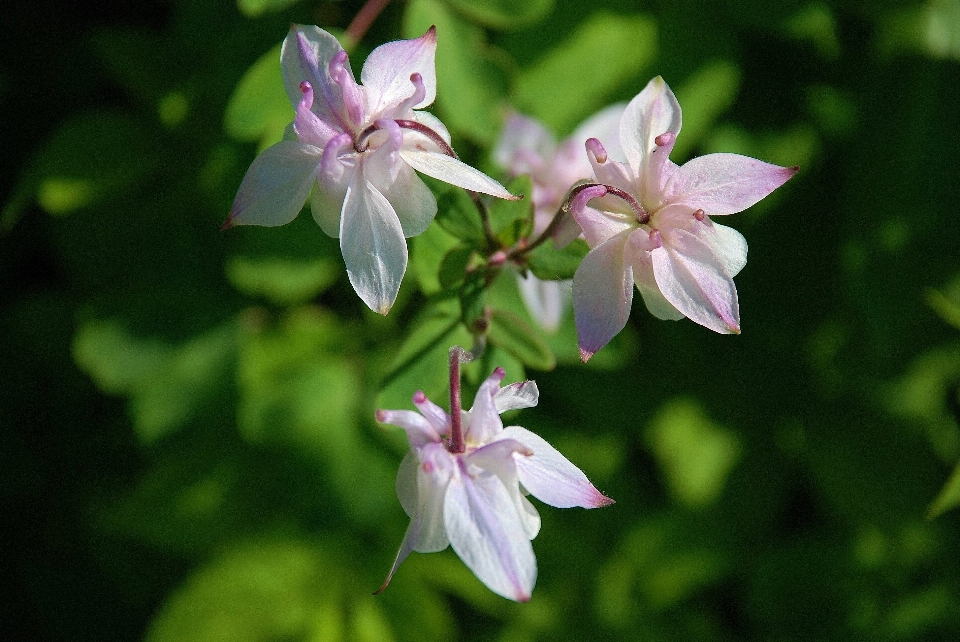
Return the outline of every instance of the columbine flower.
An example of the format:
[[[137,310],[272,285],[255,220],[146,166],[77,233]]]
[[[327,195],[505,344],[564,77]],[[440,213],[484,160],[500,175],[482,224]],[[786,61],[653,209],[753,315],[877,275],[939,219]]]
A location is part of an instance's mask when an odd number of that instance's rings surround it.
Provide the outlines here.
[[[412,398],[420,413],[408,410],[378,410],[376,420],[405,429],[411,449],[400,465],[396,485],[399,500],[411,521],[396,559],[380,591],[386,587],[398,567],[411,552],[438,552],[450,545],[473,572],[493,592],[516,601],[529,601],[536,578],[536,563],[531,541],[538,533],[541,521],[536,508],[524,497],[528,493],[553,506],[594,508],[614,503],[591,484],[585,474],[539,436],[519,426],[502,427],[500,412],[537,405],[538,391],[533,380],[499,387],[506,373],[499,367],[479,388],[471,411],[461,411],[459,385],[460,347],[451,351],[451,415],[430,401],[419,391]]]
[[[542,234],[553,220],[571,187],[577,182],[592,177],[592,167],[581,151],[585,140],[592,137],[606,140],[615,139],[625,104],[617,104],[606,108],[584,121],[569,138],[558,144],[554,136],[537,120],[512,112],[507,120],[505,128],[493,152],[494,161],[514,177],[524,174],[530,175],[533,183],[532,200],[534,208],[534,237]],[[530,274],[518,277],[519,289],[528,311],[545,329],[552,331],[557,328],[564,312],[568,309],[570,282],[544,281]],[[555,246],[564,247],[582,232],[572,219],[565,217],[552,230]],[[618,146],[607,150],[613,159],[624,160]]]
[[[375,49],[366,60],[361,73],[362,86],[355,81],[346,53],[332,35],[316,27],[294,25],[283,43],[281,61],[284,83],[297,114],[285,140],[265,150],[251,165],[241,185],[225,227],[237,224],[283,225],[297,216],[312,191],[311,207],[314,218],[326,234],[339,238],[349,278],[356,292],[371,309],[385,315],[394,303],[407,262],[406,238],[422,233],[437,213],[436,199],[414,170],[463,188],[504,198],[513,198],[499,183],[459,161],[450,146],[450,136],[443,124],[429,113],[415,110],[432,104],[436,94],[435,55],[436,35],[433,27],[422,38],[387,43]]]
[[[701,156],[679,167],[668,158],[681,126],[681,109],[674,95],[659,76],[628,104],[620,125],[620,144],[629,163],[615,162],[596,137],[587,141],[586,150],[598,182],[577,187],[570,208],[591,249],[575,273],[573,299],[581,356],[585,362],[623,328],[628,317],[635,283],[651,313],[662,319],[688,318],[719,333],[740,333],[737,293],[732,279],[746,263],[747,243],[739,232],[711,221],[710,216],[733,214],[750,207],[792,177],[798,169],[781,167],[740,155],[723,153]]]

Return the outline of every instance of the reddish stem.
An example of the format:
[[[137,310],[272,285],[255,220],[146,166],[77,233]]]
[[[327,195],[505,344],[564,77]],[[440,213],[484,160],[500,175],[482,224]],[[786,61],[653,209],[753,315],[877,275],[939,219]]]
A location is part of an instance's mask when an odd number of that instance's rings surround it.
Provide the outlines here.
[[[466,448],[462,430],[461,415],[462,406],[461,397],[460,364],[472,360],[472,355],[459,346],[455,346],[450,349],[450,401],[451,437],[448,447],[449,453],[458,454],[465,452]]]
[[[358,43],[369,29],[372,24],[384,8],[389,4],[390,0],[369,0],[357,14],[346,29],[345,34],[345,38],[353,44]]]

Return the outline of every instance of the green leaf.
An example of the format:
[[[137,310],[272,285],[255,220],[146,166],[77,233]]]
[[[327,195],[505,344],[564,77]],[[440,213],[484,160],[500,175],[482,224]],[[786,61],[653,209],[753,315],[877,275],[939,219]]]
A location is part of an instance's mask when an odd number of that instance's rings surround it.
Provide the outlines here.
[[[675,91],[683,110],[683,125],[682,136],[678,137],[672,153],[672,158],[679,159],[687,155],[712,127],[717,118],[733,104],[739,88],[740,78],[739,68],[731,62],[719,60],[708,64],[699,69]]]
[[[227,133],[238,140],[257,141],[261,150],[281,140],[285,129],[293,121],[294,111],[284,89],[280,61],[280,46],[279,44],[258,59],[241,78],[229,100],[224,117],[224,126]]]
[[[476,206],[468,194],[463,189],[453,189],[443,193],[438,200],[438,211],[435,221],[445,231],[464,242],[478,247],[485,245],[485,237],[479,213]]]
[[[443,287],[439,281],[438,268],[448,253],[458,245],[458,239],[444,231],[441,225],[430,225],[424,233],[410,240],[410,261],[407,269],[412,272],[424,294],[430,295],[439,292]]]
[[[483,25],[499,29],[516,29],[538,21],[550,13],[554,6],[554,0],[526,0],[520,3],[513,0],[447,0],[458,12]]]
[[[64,123],[42,147],[21,177],[12,197],[3,210],[2,226],[10,228],[33,199],[50,215],[64,215],[92,206],[132,188],[146,179],[158,166],[160,156],[151,151],[158,143],[149,126],[128,115],[105,113],[80,114]]]
[[[269,12],[278,12],[300,1],[301,0],[237,0],[238,9],[249,18],[253,18]]]
[[[505,99],[507,82],[505,76],[496,60],[492,57],[482,29],[464,21],[438,0],[412,0],[407,6],[403,31],[407,38],[419,37],[433,24],[437,29],[436,69],[438,85],[442,89],[437,95],[437,110],[445,125],[452,131],[459,132],[481,143],[492,144],[501,128],[501,109]]]
[[[556,249],[550,241],[546,242],[531,253],[528,263],[531,272],[537,277],[544,280],[565,280],[572,279],[579,265],[590,249],[584,240],[578,238],[562,249]]]
[[[143,442],[150,443],[184,426],[196,413],[203,403],[215,396],[235,359],[237,346],[236,327],[232,324],[218,328],[178,346],[153,339],[136,337],[116,321],[99,320],[86,323],[78,331],[73,344],[74,359],[79,367],[88,373],[97,385],[106,392],[129,397],[130,410],[138,435]]]
[[[954,508],[960,505],[960,464],[959,462],[950,477],[928,510],[928,518],[933,519]]]
[[[482,331],[486,323],[486,312],[485,308],[486,296],[486,275],[481,271],[477,270],[466,274],[464,282],[459,291],[459,297],[461,309],[461,319],[466,328],[478,331]]]
[[[489,205],[489,214],[491,227],[503,244],[510,247],[521,237],[528,236],[533,227],[533,208],[532,199],[533,187],[532,180],[527,174],[513,179],[506,188],[513,194],[523,195],[522,200],[512,201],[504,199],[496,199]]]
[[[444,257],[440,264],[438,276],[441,287],[447,288],[463,281],[466,275],[467,268],[474,254],[473,248],[465,246],[457,246],[448,252]]]
[[[572,130],[578,122],[604,106],[605,98],[622,84],[639,74],[653,59],[656,52],[657,33],[656,24],[652,19],[641,15],[617,15],[597,11],[575,29],[571,29],[569,37],[558,46],[548,52],[536,63],[519,74],[513,87],[512,101],[518,109],[542,120],[552,129],[559,132]]]
[[[290,305],[309,301],[335,282],[339,274],[340,266],[331,260],[323,259],[304,261],[275,257],[253,257],[237,256],[229,259],[226,268],[227,275],[230,281],[238,290],[253,296],[261,296],[281,305]]]
[[[491,344],[500,348],[512,355],[525,365],[541,370],[552,370],[556,365],[556,361],[552,352],[547,344],[535,329],[518,316],[507,311],[494,309],[491,314],[489,333],[489,340]]]

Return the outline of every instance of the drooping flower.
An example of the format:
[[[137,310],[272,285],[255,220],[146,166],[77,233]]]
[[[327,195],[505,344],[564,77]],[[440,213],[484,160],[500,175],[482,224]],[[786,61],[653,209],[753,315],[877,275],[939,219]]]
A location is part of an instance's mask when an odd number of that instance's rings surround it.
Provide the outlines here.
[[[400,465],[396,483],[398,498],[411,521],[394,563],[380,591],[385,588],[399,566],[412,551],[427,553],[444,550],[449,544],[473,572],[490,590],[511,600],[529,601],[538,573],[531,541],[539,533],[540,516],[526,496],[528,492],[551,506],[594,508],[614,503],[591,484],[583,472],[539,436],[517,425],[504,428],[499,414],[508,410],[536,406],[539,396],[535,382],[527,381],[499,387],[506,373],[499,367],[479,388],[471,411],[460,410],[459,396],[459,347],[451,354],[452,386],[452,410],[450,416],[418,391],[412,399],[419,412],[408,410],[378,410],[376,420],[405,429],[411,449]]]
[[[509,115],[503,132],[493,151],[493,160],[513,177],[525,174],[530,176],[533,184],[532,195],[534,218],[533,237],[539,236],[546,230],[557,213],[571,187],[578,181],[592,177],[592,167],[582,152],[584,142],[591,137],[607,140],[615,139],[625,104],[616,104],[604,109],[585,120],[570,136],[559,143],[543,124],[532,118],[514,112]],[[518,285],[525,304],[532,317],[546,330],[552,331],[557,328],[564,313],[570,308],[570,281],[544,281],[531,274],[518,275]],[[571,218],[564,217],[560,225],[551,230],[555,246],[563,247],[580,235],[581,230]],[[625,160],[618,146],[611,146],[608,151],[614,160]]]
[[[285,139],[257,156],[243,180],[224,228],[239,224],[282,225],[292,221],[310,196],[313,216],[325,234],[338,237],[351,284],[368,307],[385,315],[395,300],[408,258],[405,238],[422,233],[438,211],[435,197],[413,170],[473,191],[505,198],[513,198],[500,184],[479,171],[459,161],[450,146],[450,135],[439,119],[420,109],[431,104],[436,96],[435,53],[437,36],[433,27],[418,39],[390,42],[375,49],[365,61],[360,77],[362,84],[356,82],[346,53],[334,36],[314,26],[293,26],[285,39],[281,50],[281,64],[286,91],[297,112]]]
[[[737,293],[732,278],[746,265],[747,243],[738,231],[713,222],[710,217],[738,213],[764,198],[796,173],[798,167],[786,168],[736,154],[720,153],[698,157],[678,167],[668,159],[681,126],[681,110],[675,96],[663,80],[657,76],[628,104],[620,125],[620,144],[628,163],[616,162],[595,137],[587,141],[586,148],[597,182],[579,187],[571,202],[571,211],[591,249],[575,273],[573,292],[575,317],[582,360],[586,361],[624,327],[629,314],[635,283],[649,311],[660,319],[688,318],[719,333],[740,333]]]

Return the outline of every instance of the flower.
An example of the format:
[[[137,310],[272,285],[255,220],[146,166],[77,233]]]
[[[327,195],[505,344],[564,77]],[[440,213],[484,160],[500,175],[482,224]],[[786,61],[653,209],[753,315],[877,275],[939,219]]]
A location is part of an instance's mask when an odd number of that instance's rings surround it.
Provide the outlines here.
[[[571,187],[578,181],[592,177],[592,167],[582,152],[582,146],[588,138],[612,139],[615,135],[626,104],[616,104],[604,109],[585,120],[570,137],[558,144],[555,138],[538,120],[516,113],[509,115],[503,132],[493,152],[494,161],[513,176],[529,174],[533,182],[532,199],[534,210],[534,235],[538,236],[546,230],[557,213]],[[548,331],[556,330],[565,311],[569,309],[570,295],[570,281],[544,281],[530,274],[518,276],[518,284],[522,298],[530,314]],[[555,246],[563,247],[580,235],[581,230],[571,218],[565,216],[552,232]],[[614,159],[624,159],[616,146],[608,151]]]
[[[505,371],[499,367],[481,384],[470,412],[459,410],[459,387],[450,394],[461,419],[454,423],[445,411],[427,399],[423,392],[417,392],[412,399],[420,413],[409,410],[378,410],[376,420],[405,429],[411,449],[400,465],[396,483],[399,500],[411,521],[395,561],[381,589],[381,592],[410,552],[439,552],[450,544],[464,562],[485,585],[499,595],[517,601],[529,601],[536,578],[536,562],[531,542],[540,529],[540,517],[535,507],[524,497],[528,492],[547,504],[563,508],[577,506],[594,509],[614,502],[599,492],[581,471],[542,438],[518,425],[504,428],[499,414],[508,410],[536,406],[539,392],[533,380],[500,387]]]
[[[437,212],[436,199],[414,170],[472,191],[514,199],[500,184],[479,171],[459,161],[450,146],[450,136],[443,124],[429,113],[417,110],[432,104],[436,93],[435,56],[436,34],[432,27],[421,38],[387,43],[375,49],[365,61],[358,84],[353,76],[346,52],[332,35],[316,27],[294,25],[285,39],[281,50],[281,64],[286,91],[297,112],[285,138],[256,157],[241,184],[224,228],[239,224],[282,225],[294,219],[312,192],[311,211],[325,234],[338,237],[351,284],[364,302],[375,311],[386,315],[395,300],[408,258],[405,238],[423,233]]]
[[[738,213],[762,199],[797,173],[798,167],[784,168],[741,155],[720,153],[698,157],[678,167],[668,157],[681,127],[681,110],[675,96],[660,76],[653,79],[628,105],[620,123],[620,144],[628,163],[614,161],[597,138],[587,140],[586,149],[598,183],[580,186],[571,201],[571,211],[591,249],[575,273],[573,292],[575,316],[581,356],[585,362],[625,326],[636,284],[649,311],[660,319],[688,318],[719,333],[740,333],[737,293],[732,279],[746,264],[747,243],[739,232],[713,222],[710,217]]]

